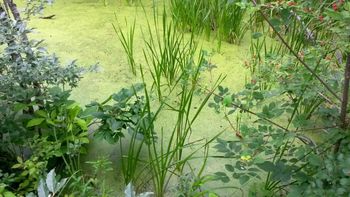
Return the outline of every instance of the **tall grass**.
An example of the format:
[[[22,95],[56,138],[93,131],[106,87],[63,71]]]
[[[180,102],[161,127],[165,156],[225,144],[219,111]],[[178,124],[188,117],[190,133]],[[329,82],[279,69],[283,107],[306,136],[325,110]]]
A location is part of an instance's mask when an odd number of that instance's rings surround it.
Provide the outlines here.
[[[192,35],[188,40],[186,40],[183,33],[176,31],[176,29],[172,22],[168,20],[165,9],[159,21],[158,15],[155,10],[153,21],[154,22],[153,29],[149,22],[148,24],[148,31],[149,37],[144,39],[146,47],[143,52],[146,62],[149,66],[154,83],[156,89],[160,99],[162,95],[162,87],[166,86],[171,89],[176,86],[188,71],[190,71],[197,46]]]
[[[197,143],[193,142],[187,142],[192,131],[192,126],[200,113],[206,104],[212,93],[221,82],[221,77],[213,84],[213,88],[200,103],[195,111],[191,111],[194,107],[194,103],[193,99],[195,90],[198,88],[198,84],[200,65],[199,63],[193,73],[185,78],[186,83],[181,83],[181,93],[177,96],[178,104],[175,106],[162,99],[160,107],[161,106],[162,110],[170,110],[176,118],[175,122],[172,124],[168,124],[167,128],[160,128],[160,134],[158,143],[148,143],[149,161],[149,167],[152,172],[152,179],[154,190],[156,196],[165,196],[166,191],[172,177],[176,176],[180,177],[182,174],[185,166],[193,157],[195,153],[208,145],[215,137],[191,152],[185,155],[183,151],[187,148],[192,147]],[[151,112],[151,107],[150,96],[146,88],[145,90],[146,104],[149,108]],[[150,125],[148,134],[149,133],[154,135],[155,131],[152,129],[156,128]],[[154,123],[152,119],[152,124]]]
[[[153,14],[153,21],[148,20],[147,33],[143,34],[145,47],[143,50],[145,64],[141,63],[140,68],[141,76],[145,85],[143,97],[145,98],[145,104],[142,112],[145,117],[138,128],[150,137],[137,140],[138,136],[135,132],[131,137],[129,145],[129,149],[123,157],[123,164],[122,168],[126,185],[129,182],[136,182],[141,176],[147,177],[147,172],[151,171],[151,175],[150,179],[153,184],[153,190],[157,196],[165,196],[166,191],[170,182],[174,177],[180,177],[183,172],[186,165],[193,157],[196,152],[207,146],[214,138],[202,144],[193,151],[184,153],[184,150],[189,147],[193,147],[198,143],[190,141],[189,137],[193,131],[193,125],[206,105],[211,95],[224,78],[220,77],[212,84],[212,90],[198,103],[194,101],[195,94],[199,89],[200,75],[206,62],[205,57],[203,52],[197,53],[197,45],[192,34],[188,39],[183,32],[176,31],[175,25],[168,20],[165,8],[160,16],[156,9]],[[166,127],[158,128],[156,121],[160,114],[165,113],[171,113],[175,120],[167,123]],[[151,76],[152,84],[150,90],[145,80],[144,65],[148,68],[147,73]],[[141,150],[146,148],[148,153],[148,160],[141,159]],[[133,47],[129,42],[124,42],[127,49]],[[152,99],[155,92],[159,99],[154,102]],[[127,40],[120,36],[121,40]]]
[[[134,57],[134,43],[135,31],[135,27],[136,21],[134,20],[133,24],[130,28],[128,32],[123,32],[121,27],[119,25],[117,29],[114,24],[112,24],[115,31],[118,36],[119,39],[127,56],[128,62],[130,66],[131,70],[134,75],[136,75],[136,65]]]
[[[205,33],[208,38],[214,32],[219,42],[219,47],[222,40],[231,43],[239,44],[247,30],[247,26],[244,20],[246,9],[240,1],[224,0],[170,0],[172,17],[176,25],[186,32],[192,32],[196,34]]]

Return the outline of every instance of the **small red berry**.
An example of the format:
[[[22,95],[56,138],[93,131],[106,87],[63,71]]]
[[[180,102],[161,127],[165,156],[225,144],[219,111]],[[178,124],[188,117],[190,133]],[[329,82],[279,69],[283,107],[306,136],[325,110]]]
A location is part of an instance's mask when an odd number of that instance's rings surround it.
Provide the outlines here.
[[[296,4],[297,3],[293,1],[289,1],[291,2],[288,2],[288,6],[295,6]]]
[[[319,17],[319,19],[322,23],[324,19],[324,18],[321,14]]]
[[[333,3],[332,6],[333,10],[336,11],[338,10],[338,7],[336,3]]]

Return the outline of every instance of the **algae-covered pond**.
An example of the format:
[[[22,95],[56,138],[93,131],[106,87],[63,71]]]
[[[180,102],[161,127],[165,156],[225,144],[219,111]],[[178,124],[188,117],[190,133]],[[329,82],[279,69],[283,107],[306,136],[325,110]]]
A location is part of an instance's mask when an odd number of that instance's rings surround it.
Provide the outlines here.
[[[24,1],[5,0],[0,2],[0,197],[25,196],[92,196],[161,197],[166,196],[191,197],[246,196],[250,197],[285,196],[347,196],[350,191],[348,101],[350,74],[349,36],[350,2],[329,0],[312,1],[180,0],[58,0],[54,2],[38,0]]]
[[[147,28],[147,20],[145,15],[151,16],[154,4],[148,2],[144,7],[127,5],[124,1],[117,1],[109,2],[106,6],[102,1],[60,0],[45,9],[44,15],[56,15],[53,19],[32,18],[29,25],[36,28],[31,37],[45,39],[45,46],[51,52],[55,52],[62,63],[68,62],[76,59],[79,65],[86,66],[99,63],[99,72],[85,73],[77,88],[73,89],[71,98],[76,100],[83,105],[95,100],[100,101],[124,87],[128,87],[133,83],[140,82],[140,78],[133,75],[129,67],[125,53],[113,28],[113,24],[127,29],[127,24],[131,24],[136,20],[135,49],[145,48],[142,41],[142,29]],[[202,48],[212,54],[210,58],[211,63],[217,66],[210,74],[206,73],[203,83],[210,83],[210,79],[223,74],[227,76],[222,85],[238,90],[243,87],[248,72],[243,66],[243,62],[247,56],[249,48],[248,44],[245,40],[239,45],[234,45],[223,42],[219,52],[217,42],[211,38],[210,40],[197,37],[196,40]],[[106,142],[93,140],[89,147],[88,154],[85,158],[86,161],[97,159],[102,156],[106,156],[112,160],[116,170],[112,173],[108,173],[106,179],[110,188],[117,193],[122,191],[121,173],[118,169],[120,157],[119,146],[110,145]],[[199,118],[199,123],[194,125],[192,135],[193,139],[205,138],[210,139],[229,126],[222,119],[222,115],[217,114],[206,106]],[[166,115],[157,120],[161,125],[166,125],[176,120]],[[207,172],[215,172],[219,166],[215,161],[209,161]],[[142,50],[136,50],[136,59],[142,60]],[[232,131],[226,130],[223,135],[232,135]]]

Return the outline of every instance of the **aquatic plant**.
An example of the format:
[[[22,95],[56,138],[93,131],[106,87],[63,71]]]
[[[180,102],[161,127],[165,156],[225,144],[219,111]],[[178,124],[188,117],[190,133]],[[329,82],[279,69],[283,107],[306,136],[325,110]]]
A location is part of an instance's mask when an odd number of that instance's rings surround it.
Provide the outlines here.
[[[136,21],[134,21],[133,25],[132,25],[127,33],[124,33],[121,27],[119,25],[117,30],[113,23],[113,27],[116,33],[117,34],[121,44],[122,44],[124,50],[127,55],[128,62],[130,66],[131,70],[134,75],[136,75],[136,64],[134,58],[134,45],[135,27]],[[126,24],[127,26],[127,23]]]
[[[210,1],[206,0],[202,1],[194,0],[196,1],[182,0],[171,0],[170,3],[172,17],[176,25],[181,28],[185,32],[191,32],[197,34],[205,33],[210,38],[211,32],[215,32],[215,35],[219,42],[219,48],[222,41],[239,44],[247,30],[247,26],[244,21],[245,14],[247,8],[244,2],[238,1],[218,0]]]
[[[160,22],[156,10],[153,17],[154,27],[153,29],[148,21],[148,27],[149,39],[145,39],[146,48],[143,51],[146,62],[149,66],[155,87],[158,93],[160,99],[162,95],[162,86],[167,86],[171,89],[177,85],[193,68],[193,60],[197,47],[192,34],[188,40],[186,40],[183,33],[177,31],[174,25],[167,19],[167,15],[164,9]]]

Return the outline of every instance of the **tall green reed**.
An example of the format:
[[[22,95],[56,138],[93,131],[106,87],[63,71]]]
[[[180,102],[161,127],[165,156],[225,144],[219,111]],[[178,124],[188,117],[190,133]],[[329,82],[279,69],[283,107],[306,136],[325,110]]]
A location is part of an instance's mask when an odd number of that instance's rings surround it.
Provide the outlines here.
[[[187,0],[171,0],[170,3],[172,17],[176,25],[186,32],[191,32],[197,34],[205,33],[205,35],[209,38],[212,32],[215,33],[220,48],[222,40],[231,43],[239,44],[247,30],[248,27],[244,21],[246,10],[244,3],[240,1],[220,0],[193,0],[195,1]]]
[[[183,71],[181,80],[177,84],[167,95],[172,96],[174,92],[180,91],[175,98],[177,104],[173,104],[167,99],[161,99],[160,102],[163,109],[171,112],[176,119],[174,123],[169,125],[165,128],[161,128],[159,142],[157,143],[152,143],[148,144],[149,158],[149,164],[152,171],[154,189],[157,196],[164,196],[169,183],[173,176],[179,176],[182,174],[184,167],[193,156],[197,150],[188,154],[184,154],[185,149],[194,145],[195,143],[191,142],[187,143],[188,140],[193,128],[192,127],[193,123],[197,120],[198,116],[208,101],[212,93],[221,82],[222,78],[219,78],[213,85],[212,92],[206,95],[204,99],[198,104],[196,106],[196,110],[193,111],[195,103],[194,100],[194,96],[199,87],[200,72],[204,61],[204,56],[201,54],[197,63],[192,62],[191,68]],[[151,106],[148,92],[147,89],[145,93],[147,106]]]
[[[118,36],[119,40],[122,45],[124,50],[127,55],[128,62],[130,66],[131,70],[134,75],[136,75],[136,65],[134,57],[134,43],[135,31],[135,27],[136,21],[134,20],[132,27],[131,25],[129,31],[126,33],[123,32],[121,27],[119,25],[117,29],[113,24],[112,24],[115,31]]]
[[[151,77],[152,81],[152,85],[150,89],[148,88],[144,73],[144,64],[140,64],[140,70],[141,76],[145,85],[144,92],[145,104],[143,109],[143,113],[145,117],[139,127],[145,133],[151,137],[138,139],[140,136],[133,132],[129,145],[128,150],[123,157],[123,162],[122,166],[125,182],[135,182],[142,177],[147,177],[147,172],[151,171],[151,175],[150,179],[153,184],[153,188],[157,196],[164,196],[167,188],[171,181],[176,177],[180,177],[186,165],[193,158],[194,154],[202,148],[208,145],[213,139],[210,140],[195,150],[185,153],[184,150],[197,144],[196,142],[189,142],[189,138],[193,130],[193,125],[214,91],[224,78],[220,77],[213,83],[212,91],[205,95],[201,101],[197,103],[194,98],[199,89],[200,75],[206,62],[203,52],[197,53],[197,45],[194,40],[193,34],[188,38],[181,32],[176,31],[175,25],[169,21],[165,8],[160,16],[155,8],[153,15],[153,21],[148,20],[147,34],[143,32],[145,47],[143,51],[145,62],[148,69],[147,72]],[[171,113],[175,120],[168,123],[166,127],[158,128],[156,120],[161,112]],[[141,152],[145,147],[148,153],[148,157],[147,161],[141,158]],[[152,98],[155,92],[159,99],[155,101]]]
[[[183,33],[176,31],[176,29],[172,22],[168,20],[167,15],[164,8],[163,14],[159,20],[156,10],[153,17],[154,27],[153,29],[148,21],[148,30],[149,38],[144,38],[146,47],[143,52],[146,62],[149,66],[154,83],[156,89],[160,99],[162,95],[162,87],[166,86],[171,89],[178,83],[186,72],[190,69],[197,46],[192,35],[187,41]]]

